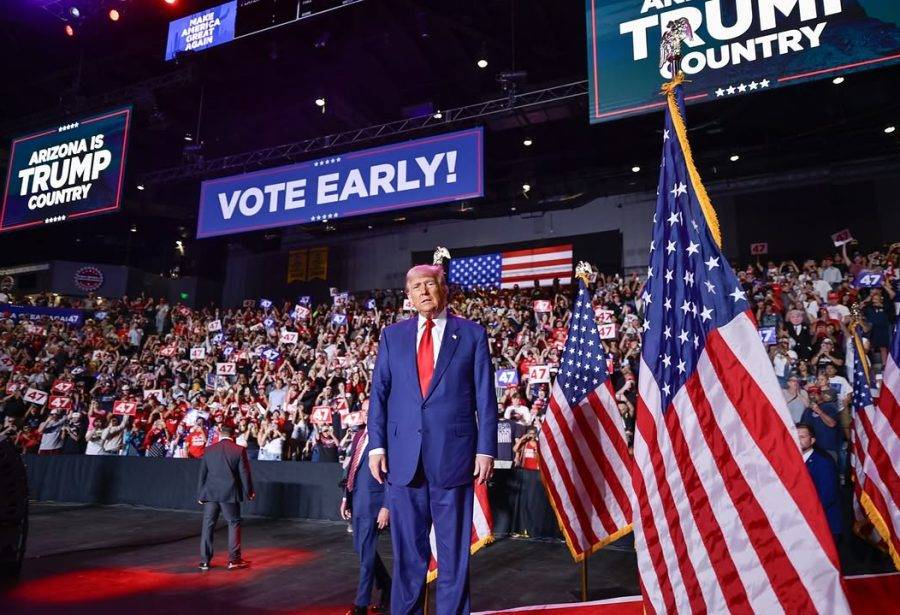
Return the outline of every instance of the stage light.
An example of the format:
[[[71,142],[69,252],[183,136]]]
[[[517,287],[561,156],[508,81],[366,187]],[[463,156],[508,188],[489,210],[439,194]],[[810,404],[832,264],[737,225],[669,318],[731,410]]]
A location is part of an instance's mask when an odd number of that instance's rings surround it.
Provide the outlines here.
[[[527,147],[531,146],[533,142],[531,139],[526,139],[524,140],[523,141],[523,145]]]
[[[436,119],[442,119],[443,116],[441,111],[439,110],[433,114],[433,117]]]
[[[640,166],[636,166],[638,165],[631,167],[631,171],[634,173],[638,173],[641,169]]]
[[[839,77],[835,77],[832,81],[833,84],[838,85],[842,84],[845,80],[845,78],[841,76],[837,76]]]
[[[173,5],[175,4],[177,0],[164,0],[165,3],[169,5]]]
[[[326,99],[323,97],[319,97],[315,99],[315,104],[319,107],[324,107],[326,103]]]
[[[72,6],[69,10],[69,14],[74,18],[77,19],[81,16],[80,10],[76,6]]]
[[[528,183],[522,185],[522,193],[527,199],[528,197],[528,193],[530,192],[531,188],[530,184],[526,184]]]
[[[64,30],[67,36],[72,37],[75,35],[75,31],[73,26],[70,24],[66,24],[64,28]]]
[[[191,133],[185,133],[184,137],[184,141],[189,142],[193,141],[193,138]]]
[[[513,205],[510,209],[510,210],[514,212],[518,209],[514,206]]]
[[[895,126],[891,125],[884,128],[884,133],[889,134],[890,134],[894,133],[896,129]]]
[[[137,230],[137,225],[133,224],[131,225],[130,231],[133,233],[137,233],[138,229]]]
[[[739,160],[740,158],[740,156],[736,154],[730,156],[730,161],[735,162]]]
[[[486,59],[482,58],[477,61],[477,66],[482,69],[486,68],[488,66],[488,62]]]
[[[115,9],[111,9],[108,14],[108,16],[110,20],[115,22],[119,20],[120,19],[120,15],[119,11]]]
[[[136,186],[139,191],[141,191],[145,190],[145,186],[142,184],[137,184],[137,186]]]

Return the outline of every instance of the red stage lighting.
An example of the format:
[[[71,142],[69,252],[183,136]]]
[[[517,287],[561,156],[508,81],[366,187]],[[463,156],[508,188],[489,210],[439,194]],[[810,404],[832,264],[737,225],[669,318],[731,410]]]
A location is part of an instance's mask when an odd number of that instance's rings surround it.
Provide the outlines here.
[[[115,9],[111,9],[108,14],[110,20],[114,21],[114,22],[119,20],[120,19],[120,15],[119,11]]]
[[[70,37],[73,37],[75,33],[74,27],[70,24],[66,24],[64,28],[65,33]]]
[[[164,0],[165,3],[169,5],[173,5],[175,4],[177,0]]]

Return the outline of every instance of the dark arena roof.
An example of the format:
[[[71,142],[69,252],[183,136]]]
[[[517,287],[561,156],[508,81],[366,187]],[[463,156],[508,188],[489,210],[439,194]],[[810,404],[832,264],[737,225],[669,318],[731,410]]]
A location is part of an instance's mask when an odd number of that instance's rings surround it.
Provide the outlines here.
[[[540,1],[482,0],[446,3],[399,0],[365,0],[168,62],[163,60],[168,22],[218,3],[195,0],[90,2],[78,21],[66,14],[75,3],[52,0],[18,0],[6,3],[0,22],[6,75],[2,83],[2,155],[6,166],[11,138],[85,114],[129,104],[134,108],[121,213],[4,235],[0,263],[9,265],[45,257],[128,264],[154,272],[170,268],[174,238],[194,244],[200,180],[479,125],[486,129],[486,196],[473,203],[460,202],[411,210],[399,224],[393,214],[365,216],[327,224],[311,223],[304,230],[313,234],[336,234],[432,219],[488,217],[581,206],[595,197],[655,190],[662,116],[660,111],[591,126],[587,120],[585,17],[582,6]],[[849,74],[840,86],[828,79],[763,93],[690,106],[688,126],[698,165],[706,181],[763,180],[769,175],[853,169],[870,174],[897,174],[898,137],[883,130],[897,119],[900,66]],[[204,240],[202,251],[190,250],[184,271],[219,278],[227,244],[239,244],[251,250],[277,249],[283,228]],[[424,115],[429,120],[400,131],[395,122]],[[248,154],[226,168],[215,162],[235,154]],[[343,133],[385,125],[353,140]],[[292,143],[301,145],[286,151],[265,149]],[[277,0],[261,0],[272,12],[277,14]],[[111,6],[120,12],[117,22],[107,18]],[[336,141],[311,139],[344,134]],[[74,36],[67,36],[65,25],[74,25]]]

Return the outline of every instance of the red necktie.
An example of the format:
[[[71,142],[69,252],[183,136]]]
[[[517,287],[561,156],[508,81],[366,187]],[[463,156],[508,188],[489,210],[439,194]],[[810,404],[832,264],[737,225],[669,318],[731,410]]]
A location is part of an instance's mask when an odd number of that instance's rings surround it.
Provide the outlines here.
[[[353,443],[355,447],[351,459],[346,486],[348,492],[352,492],[355,482],[356,476],[364,450],[365,446],[363,446],[363,437],[365,433],[365,429],[361,429],[356,435]]]
[[[417,355],[417,363],[420,387],[423,398],[426,396],[433,374],[434,368],[434,357],[432,331],[435,322],[429,317],[425,323],[425,328],[419,344]]]

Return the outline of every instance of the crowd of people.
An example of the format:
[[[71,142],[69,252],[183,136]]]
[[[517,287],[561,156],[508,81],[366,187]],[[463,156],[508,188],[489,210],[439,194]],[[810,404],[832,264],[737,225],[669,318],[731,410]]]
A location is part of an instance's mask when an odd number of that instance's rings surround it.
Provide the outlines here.
[[[48,317],[34,320],[0,313],[0,436],[11,438],[23,453],[199,458],[218,439],[223,423],[234,426],[236,441],[256,460],[336,462],[345,458],[354,431],[365,422],[372,371],[382,328],[411,314],[400,289],[355,294],[335,292],[328,302],[248,300],[239,308],[192,308],[146,297],[63,299],[47,294],[30,299],[31,304],[85,308],[89,316],[81,327]],[[842,462],[848,440],[851,380],[848,324],[857,312],[866,335],[866,346],[877,372],[883,366],[900,302],[899,245],[868,253],[848,253],[847,246],[819,260],[753,263],[738,272],[746,296],[753,299],[755,315],[793,419],[812,428],[818,446]],[[485,326],[497,371],[499,467],[537,468],[537,444],[553,378],[566,341],[572,289],[556,284],[501,290],[451,288],[450,310]],[[615,326],[604,328],[608,367],[629,442],[633,435],[642,328],[642,277],[599,274],[591,283],[598,323]]]

